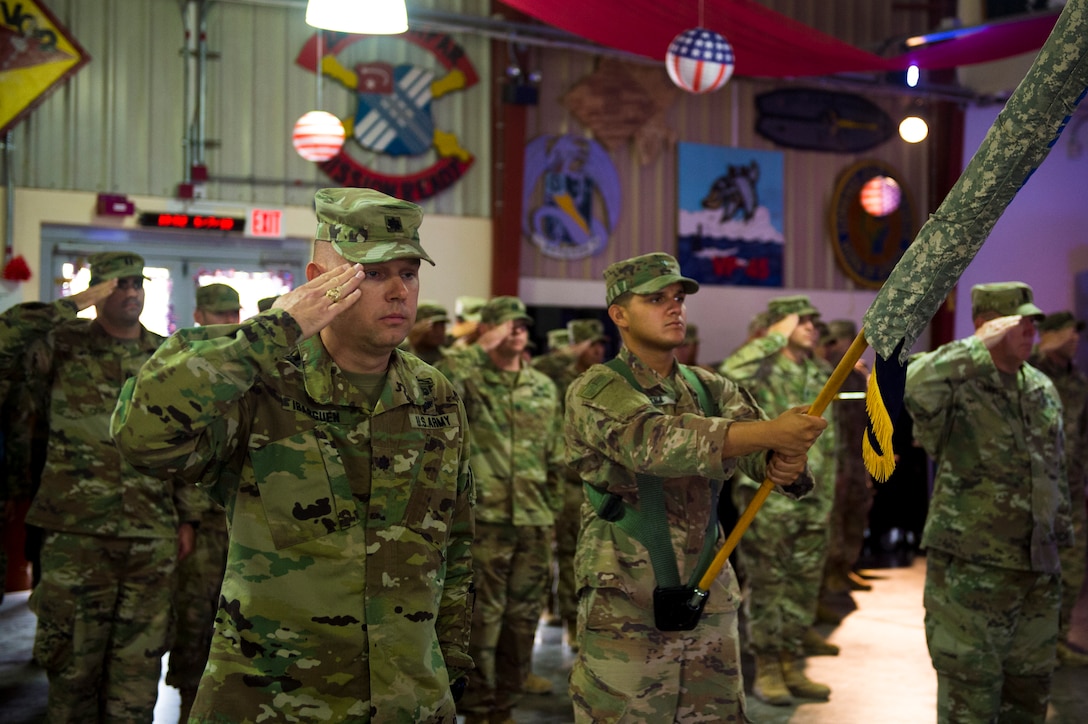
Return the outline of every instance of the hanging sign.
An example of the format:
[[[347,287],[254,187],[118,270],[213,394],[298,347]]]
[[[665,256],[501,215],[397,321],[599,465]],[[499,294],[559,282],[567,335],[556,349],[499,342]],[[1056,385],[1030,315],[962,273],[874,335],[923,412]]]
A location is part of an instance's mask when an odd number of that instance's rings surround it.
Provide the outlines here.
[[[87,53],[41,2],[33,0],[3,0],[0,4],[0,89],[0,135],[4,134],[25,117],[52,92],[90,60]]]
[[[378,60],[359,62],[358,58],[367,47],[347,49],[354,45],[372,40],[372,36],[322,31],[320,47],[325,49],[318,66],[319,35],[315,34],[305,45],[296,59],[296,64],[312,72],[320,72],[354,93],[356,103],[353,117],[343,121],[353,143],[345,143],[339,154],[318,165],[330,178],[344,186],[373,188],[401,199],[418,201],[429,198],[450,187],[466,173],[474,161],[474,155],[462,147],[455,134],[436,127],[431,112],[431,103],[449,93],[470,88],[479,81],[475,68],[463,49],[446,34],[410,31],[396,36],[428,52],[444,71],[441,75],[430,67],[408,63],[394,65]],[[404,175],[387,174],[368,167],[351,155],[350,146],[375,154],[394,157],[426,157],[426,166],[415,172]]]

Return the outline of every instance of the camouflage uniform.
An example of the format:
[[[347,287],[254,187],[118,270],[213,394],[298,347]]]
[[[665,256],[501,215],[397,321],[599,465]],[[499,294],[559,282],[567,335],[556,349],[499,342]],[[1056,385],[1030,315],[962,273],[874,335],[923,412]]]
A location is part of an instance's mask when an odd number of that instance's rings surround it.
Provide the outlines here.
[[[433,324],[448,324],[450,320],[447,310],[439,304],[432,302],[420,303],[417,309],[416,322],[428,320]],[[433,365],[442,359],[442,347],[430,348],[420,347],[409,344],[407,339],[403,347],[427,363]]]
[[[579,600],[579,652],[570,675],[570,692],[577,722],[746,722],[744,695],[736,626],[740,599],[735,577],[728,563],[711,586],[703,616],[692,631],[660,631],[654,623],[653,597],[656,581],[648,550],[619,527],[604,520],[588,502],[582,507],[582,526],[575,563]],[[705,417],[694,392],[675,369],[664,379],[623,346],[617,356],[626,363],[645,394],[607,366],[594,365],[570,386],[566,399],[566,434],[568,461],[587,485],[621,496],[626,505],[639,505],[638,472],[663,478],[665,513],[682,582],[691,577],[703,548],[714,499],[737,466],[758,480],[764,478],[765,453],[756,453],[734,460],[722,460],[722,447],[732,421],[764,419],[751,397],[713,372],[693,367],[722,417]],[[691,292],[699,286],[680,275],[674,258],[657,252],[613,265],[606,272],[608,304],[624,292],[647,293],[679,281]],[[788,489],[794,495],[812,487],[807,475]]]
[[[571,647],[576,649],[577,599],[574,562],[581,519],[581,509],[584,498],[581,477],[576,471],[564,464],[565,472],[562,488],[562,504],[556,519],[555,531],[556,573],[556,597],[558,613],[566,628]],[[548,375],[556,385],[561,411],[565,406],[566,392],[575,379],[584,372],[579,367],[579,360],[560,347],[549,354],[533,359],[533,366]],[[561,330],[566,344],[576,344],[588,340],[606,342],[602,323],[598,319],[589,318],[573,320]]]
[[[797,503],[780,496],[770,497],[759,511],[737,549],[747,575],[745,603],[749,645],[753,655],[773,660],[783,654],[802,657],[804,633],[814,622],[828,543],[830,515],[834,500],[835,442],[833,408],[829,407],[824,416],[831,424],[809,450],[808,464],[816,483],[815,491]],[[788,340],[777,332],[748,342],[723,362],[720,372],[748,390],[767,415],[778,415],[793,407],[813,402],[831,373],[823,361],[811,357],[795,363],[782,353]],[[805,296],[798,296],[773,299],[768,306],[773,318],[781,318],[787,313],[816,314]],[[739,474],[732,491],[738,511],[748,507],[762,480]]]
[[[175,637],[170,652],[166,683],[177,688],[180,694],[179,723],[187,721],[208,656],[225,568],[229,540],[225,513],[220,505],[209,500],[207,508],[198,522],[192,552],[178,564],[174,591]],[[197,310],[213,315],[240,313],[240,299],[236,290],[225,284],[215,283],[199,287],[196,292]]]
[[[1064,460],[1061,402],[1054,387],[1044,374],[1025,363],[1014,376],[999,372],[986,345],[974,336],[952,342],[912,360],[907,369],[905,403],[914,420],[914,436],[936,462],[934,488],[922,541],[927,551],[927,572],[924,596],[928,647],[938,678],[938,721],[1044,721],[1057,640],[1060,593],[1059,545],[1069,537],[1068,498]],[[1003,316],[1011,314],[1041,315],[1026,284],[977,285],[971,292],[976,311],[993,310]]]
[[[460,712],[501,721],[517,703],[530,670],[536,626],[541,615],[550,562],[550,539],[559,493],[562,458],[559,406],[554,383],[541,373],[524,365],[518,372],[500,370],[479,344],[460,349],[449,348],[439,366],[463,397],[471,429],[471,463],[477,488],[477,535],[473,551],[476,591],[470,651],[477,668],[470,674]],[[524,305],[514,297],[497,297],[482,309],[481,323],[498,324],[513,319],[528,320]]]
[[[137,372],[163,339],[141,327],[139,339],[115,339],[96,321],[76,318],[77,307],[66,299],[50,304],[24,304],[5,312],[5,338],[0,345],[0,372],[7,378],[32,340],[43,340],[47,353],[45,376],[49,389],[49,445],[40,487],[27,514],[27,522],[45,529],[41,560],[42,577],[29,601],[38,618],[33,655],[48,673],[50,684],[47,717],[49,721],[150,721],[156,700],[161,658],[169,644],[171,612],[170,590],[176,562],[178,526],[195,518],[199,502],[175,480],[154,478],[136,471],[121,458],[110,439],[108,426],[122,383]],[[108,252],[91,256],[92,282],[142,276],[143,260],[130,253]]]
[[[830,581],[848,590],[849,576],[861,553],[873,498],[871,479],[860,451],[868,420],[864,399],[836,399],[832,404],[835,423],[835,492],[830,521],[830,539],[824,573],[825,584]],[[856,324],[847,320],[833,320],[829,327],[829,337],[851,341],[857,336]],[[866,375],[856,369],[852,369],[840,388],[840,392],[864,392],[867,387]],[[828,360],[836,365],[839,360]]]
[[[473,665],[467,653],[471,592],[472,487],[463,404],[444,376],[407,353],[393,351],[379,399],[373,407],[326,350],[319,334],[300,341],[301,328],[287,312],[275,308],[239,324],[180,330],[125,388],[111,427],[119,448],[133,463],[166,476],[198,481],[225,507],[230,525],[230,545],[211,649],[190,721],[455,722],[455,708],[449,685]],[[364,189],[330,189],[317,192],[318,239],[327,239],[344,258],[365,263],[424,255],[418,241],[419,207]]]
[[[1055,386],[1062,401],[1066,461],[1073,532],[1073,545],[1061,549],[1062,601],[1060,620],[1059,641],[1068,641],[1072,615],[1080,594],[1086,573],[1086,536],[1088,532],[1088,513],[1085,500],[1088,481],[1088,378],[1071,364],[1060,365],[1044,355],[1036,354],[1030,361],[1032,365],[1047,375]],[[1059,313],[1047,317],[1043,325],[1060,323],[1066,318]],[[1079,331],[1084,323],[1074,321],[1071,314],[1065,313],[1070,324],[1076,324]],[[1053,323],[1052,318],[1059,318]]]

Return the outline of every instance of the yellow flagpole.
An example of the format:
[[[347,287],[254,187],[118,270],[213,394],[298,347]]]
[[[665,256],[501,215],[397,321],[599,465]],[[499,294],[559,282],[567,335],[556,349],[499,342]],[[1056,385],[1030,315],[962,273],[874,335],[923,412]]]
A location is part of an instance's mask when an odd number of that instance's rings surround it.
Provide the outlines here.
[[[705,594],[746,531],[775,485],[770,479],[765,479],[713,560],[698,584],[697,593],[701,592]],[[863,329],[858,334],[840,361],[809,409],[808,415],[820,416],[838,393],[850,373],[868,346]]]

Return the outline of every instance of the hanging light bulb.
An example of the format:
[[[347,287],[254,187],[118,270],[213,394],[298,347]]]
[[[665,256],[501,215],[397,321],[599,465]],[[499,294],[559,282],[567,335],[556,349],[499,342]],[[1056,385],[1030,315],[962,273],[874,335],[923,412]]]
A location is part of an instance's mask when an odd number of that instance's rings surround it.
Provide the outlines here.
[[[908,116],[899,124],[899,132],[902,139],[909,143],[918,143],[925,139],[928,135],[928,125],[925,120],[917,116]]]
[[[406,9],[404,0],[308,0],[306,15],[306,23],[314,27],[348,33],[377,35],[405,33],[408,29]]]

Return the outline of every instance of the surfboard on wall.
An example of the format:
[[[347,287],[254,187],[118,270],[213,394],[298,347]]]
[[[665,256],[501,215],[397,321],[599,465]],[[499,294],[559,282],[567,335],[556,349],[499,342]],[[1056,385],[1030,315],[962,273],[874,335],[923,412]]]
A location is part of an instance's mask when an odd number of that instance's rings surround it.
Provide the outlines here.
[[[756,96],[758,115],[756,129],[760,135],[777,144],[789,148],[844,153],[855,153],[870,149],[888,140],[896,131],[895,123],[885,111],[867,99],[859,95],[816,89],[793,88],[775,90]]]

